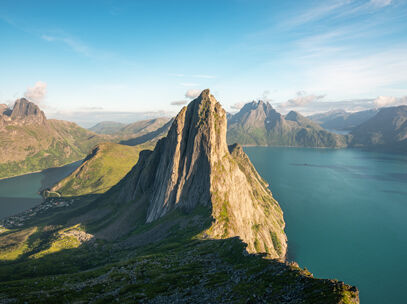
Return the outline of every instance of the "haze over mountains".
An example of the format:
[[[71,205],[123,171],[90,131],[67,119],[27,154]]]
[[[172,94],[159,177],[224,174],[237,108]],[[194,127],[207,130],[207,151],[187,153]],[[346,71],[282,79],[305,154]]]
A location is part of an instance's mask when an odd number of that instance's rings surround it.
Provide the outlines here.
[[[45,296],[37,290],[45,291],[50,302],[65,297],[72,301],[110,301],[112,297],[120,302],[149,302],[153,303],[194,302],[257,302],[259,298],[267,302],[320,303],[358,303],[358,292],[356,288],[335,280],[317,279],[294,263],[285,263],[287,240],[284,230],[285,224],[281,208],[241,147],[236,144],[228,146],[226,141],[227,125],[226,113],[209,91],[204,89],[201,95],[181,110],[172,123],[167,135],[158,141],[154,149],[141,151],[137,163],[124,178],[103,195],[81,195],[81,184],[71,188],[73,197],[49,198],[43,205],[19,218],[4,222],[5,226],[0,232],[0,259],[7,262],[0,264],[0,279],[2,283],[1,300],[12,301],[16,299],[34,302]],[[81,170],[95,170],[99,165],[79,168],[72,176],[80,178]]]
[[[166,135],[172,123],[171,118],[157,118],[135,122],[130,124],[124,124],[113,122],[100,122],[89,130],[84,129],[75,124],[70,122],[47,119],[39,107],[26,99],[22,98],[16,101],[12,109],[5,105],[0,105],[0,178],[13,176],[62,165],[78,160],[86,156],[96,144],[103,142],[114,142],[131,146],[155,142]],[[336,111],[312,115],[308,119],[297,112],[292,111],[285,116],[279,113],[267,102],[259,101],[248,103],[237,113],[233,115],[228,114],[228,125],[227,140],[229,144],[281,146],[327,148],[361,147],[371,149],[379,148],[389,151],[405,151],[404,138],[405,134],[404,125],[399,125],[404,118],[403,106],[349,113],[342,111]],[[329,131],[324,128],[350,131],[349,135],[341,135]],[[369,121],[368,125],[362,126]]]
[[[11,109],[5,104],[0,105],[0,178],[24,174],[52,167],[59,166],[82,159],[89,153],[96,144],[104,142],[120,142],[127,145],[135,145],[155,141],[166,134],[170,125],[170,118],[157,118],[121,126],[120,128],[112,129],[111,125],[102,123],[97,125],[95,129],[99,134],[83,128],[71,122],[47,119],[43,111],[35,104],[24,98],[17,100]]]
[[[282,146],[305,147],[320,147],[341,148],[347,146],[347,140],[344,136],[327,131],[317,124],[307,118],[296,112],[292,111],[285,116],[277,112],[268,102],[258,101],[254,101],[244,105],[240,111],[232,116],[228,122],[228,143],[236,142],[245,145],[259,145]]]
[[[119,122],[105,121],[101,122],[88,129],[94,132],[99,134],[118,135],[129,135],[136,134],[143,135],[150,132],[154,131],[160,128],[170,121],[172,119],[165,117],[156,118],[145,120],[143,120],[128,124],[118,123]]]
[[[319,124],[324,128],[332,130],[344,130],[349,131],[377,114],[379,110],[375,109],[371,109],[363,111],[355,112],[347,112],[344,110],[335,110],[323,113],[320,113],[308,116],[308,118],[315,122]]]
[[[351,131],[352,139],[351,145],[356,147],[375,148],[397,152],[407,152],[407,106],[400,106],[396,107],[382,108],[376,115],[357,126]]]

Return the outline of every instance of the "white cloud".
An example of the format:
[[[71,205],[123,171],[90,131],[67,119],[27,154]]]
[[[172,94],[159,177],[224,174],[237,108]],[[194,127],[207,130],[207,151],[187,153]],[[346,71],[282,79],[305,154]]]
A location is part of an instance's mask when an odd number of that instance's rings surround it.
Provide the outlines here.
[[[191,89],[189,90],[185,93],[185,97],[189,99],[193,99],[199,96],[201,92],[201,90],[197,89]]]
[[[192,77],[196,78],[209,79],[213,79],[217,77],[213,75],[198,74],[194,74],[196,75],[192,75]]]
[[[177,101],[173,101],[169,104],[173,105],[177,105],[177,106],[181,105],[185,105],[189,102],[186,100],[181,100]]]
[[[390,96],[380,96],[374,100],[374,104],[376,108],[392,106],[395,106],[407,104],[407,96],[402,97],[398,98]]]
[[[265,101],[266,102],[272,102],[272,100],[269,96],[271,92],[269,90],[265,90],[262,95],[261,100]]]
[[[181,86],[188,87],[192,87],[196,86],[195,87],[199,85],[200,84],[194,83],[182,82],[184,83],[180,83]]]
[[[46,35],[45,34],[41,36],[42,39],[47,41],[50,42],[55,42],[55,41],[64,43],[74,51],[83,55],[87,56],[91,56],[91,52],[90,48],[83,43],[78,40],[68,37],[61,37]]]
[[[379,52],[366,56],[353,56],[353,58],[332,59],[325,61],[321,59],[319,63],[317,60],[297,63],[304,72],[302,77],[307,83],[301,85],[309,91],[322,91],[332,96],[344,96],[344,92],[348,96],[355,96],[355,97],[384,94],[389,95],[397,94],[406,95],[407,89],[396,92],[394,90],[399,84],[407,82],[407,55],[407,46],[399,47],[395,46],[390,50]]]
[[[240,103],[236,103],[229,107],[232,109],[235,110],[239,110],[246,104],[242,102]]]
[[[391,4],[392,2],[392,0],[370,0],[370,2],[373,6],[378,7],[385,7]]]
[[[328,3],[320,2],[324,5],[315,6],[307,10],[303,13],[295,16],[286,21],[284,25],[289,27],[298,26],[306,23],[315,21],[330,15],[330,14],[348,4],[349,4],[349,0],[342,0],[338,1],[332,1]]]
[[[26,91],[24,94],[25,98],[26,98],[38,104],[41,104],[45,98],[47,91],[47,83],[46,83],[42,81],[37,81],[33,87],[29,88],[28,87]]]
[[[289,107],[303,107],[309,105],[309,104],[322,99],[326,96],[324,95],[316,95],[312,94],[310,95],[306,95],[306,92],[302,91],[298,91],[296,97],[288,100],[284,103],[279,106],[284,108]]]

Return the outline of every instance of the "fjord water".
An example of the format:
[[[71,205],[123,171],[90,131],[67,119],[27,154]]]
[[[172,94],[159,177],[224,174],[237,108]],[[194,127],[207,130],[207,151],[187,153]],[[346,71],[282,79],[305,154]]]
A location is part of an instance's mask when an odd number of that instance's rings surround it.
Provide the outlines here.
[[[83,161],[77,161],[79,162],[72,163],[62,167],[52,168],[47,169],[40,172],[23,175],[6,179],[0,180],[0,219],[10,216],[31,208],[41,202],[42,198],[39,191],[52,185],[58,181],[72,173]]]
[[[290,259],[294,260],[320,278],[334,278],[359,287],[361,303],[406,303],[405,290],[407,286],[407,267],[405,261],[407,250],[407,156],[371,152],[349,149],[338,150],[322,149],[257,147],[246,147],[245,151],[260,174],[269,182],[271,190],[283,209],[288,239],[288,254]]]

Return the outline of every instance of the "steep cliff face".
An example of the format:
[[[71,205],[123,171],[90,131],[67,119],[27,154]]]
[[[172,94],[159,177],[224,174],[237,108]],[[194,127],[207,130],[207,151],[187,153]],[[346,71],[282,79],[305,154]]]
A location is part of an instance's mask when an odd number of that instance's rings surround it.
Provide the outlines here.
[[[40,108],[35,104],[31,102],[24,98],[21,98],[16,101],[10,115],[10,119],[13,121],[17,121],[24,124],[33,123],[41,124],[46,122],[46,118],[44,112],[40,110]]]
[[[117,198],[118,201],[143,199],[147,201],[146,223],[154,222],[176,209],[188,212],[200,207],[209,208],[213,219],[211,226],[204,233],[207,237],[224,238],[238,236],[247,243],[249,252],[264,252],[275,258],[284,258],[286,253],[286,238],[282,211],[264,182],[258,174],[241,148],[235,145],[228,148],[226,141],[227,122],[225,111],[207,89],[177,115],[166,137],[158,142],[153,152],[141,153],[139,162],[120,185],[120,193]]]

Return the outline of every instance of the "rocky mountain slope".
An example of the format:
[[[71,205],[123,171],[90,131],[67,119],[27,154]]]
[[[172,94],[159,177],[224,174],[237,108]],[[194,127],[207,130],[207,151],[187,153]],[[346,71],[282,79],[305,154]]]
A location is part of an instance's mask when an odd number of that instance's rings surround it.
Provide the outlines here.
[[[207,89],[177,115],[166,137],[159,140],[154,150],[141,151],[136,165],[119,183],[104,194],[94,199],[88,196],[73,199],[49,198],[42,207],[29,211],[19,222],[17,218],[4,222],[5,227],[0,231],[0,275],[1,301],[15,300],[33,302],[45,297],[50,302],[61,299],[71,302],[79,301],[165,303],[214,303],[218,302],[239,303],[358,303],[358,289],[337,281],[317,279],[294,263],[284,263],[287,248],[283,215],[280,207],[240,146],[226,144],[226,113]]]
[[[49,189],[43,192],[44,195],[61,197],[76,196],[104,193],[119,182],[131,169],[137,163],[139,154],[141,150],[152,148],[155,146],[151,143],[135,146],[129,146],[112,143],[102,143],[97,145],[85,159],[81,166],[68,176]]]
[[[399,106],[395,107],[383,108],[373,117],[353,129],[351,133],[352,138],[351,145],[355,147],[363,147],[381,149],[388,151],[401,152],[407,152],[407,106]]]
[[[228,131],[227,138],[229,143],[238,143],[244,145],[292,146],[301,147],[318,147],[341,148],[346,147],[347,143],[347,138],[341,135],[329,132],[310,120],[296,112],[290,112],[285,117],[279,113],[267,102],[260,101],[256,102],[254,101],[247,104],[237,113],[230,118],[228,122]]]
[[[54,120],[47,120],[44,114],[37,105],[23,98],[15,102],[14,107],[11,109],[3,105],[0,110],[0,178],[23,174],[51,167],[63,165],[67,163],[79,160],[87,154],[95,144],[106,140],[106,138],[86,130],[70,122]]]
[[[98,123],[89,129],[89,130],[98,134],[105,134],[110,135],[117,134],[122,128],[126,126],[126,124],[118,122],[110,121],[104,121],[99,123]]]
[[[101,122],[90,128],[89,130],[99,134],[118,135],[134,135],[141,136],[159,129],[168,123],[172,119],[164,117],[157,118],[139,121],[129,124],[124,124],[116,122]]]
[[[348,131],[352,129],[376,115],[379,111],[375,109],[370,110],[362,111],[352,113],[341,110],[335,110],[323,113],[320,113],[308,116],[308,118],[315,122],[319,124],[324,128],[332,130],[339,130]]]
[[[143,224],[155,221],[175,210],[189,211],[198,208],[209,209],[214,222],[205,232],[208,237],[221,238],[239,236],[247,243],[249,252],[266,252],[272,257],[284,258],[287,246],[282,212],[278,204],[273,198],[264,181],[257,173],[240,146],[227,146],[226,139],[227,124],[225,112],[207,89],[201,96],[192,102],[177,115],[166,137],[158,142],[153,152],[143,151],[136,166],[114,190],[114,200],[122,204],[136,200],[140,204],[134,212],[140,214],[140,208],[146,212],[141,220]],[[128,209],[126,213],[118,215],[114,221],[109,221],[98,234],[102,237],[109,239],[118,237],[131,229],[132,225],[127,224],[136,216]],[[95,214],[103,214],[101,206]],[[106,213],[113,211],[110,204]],[[130,208],[136,208],[136,203]]]

